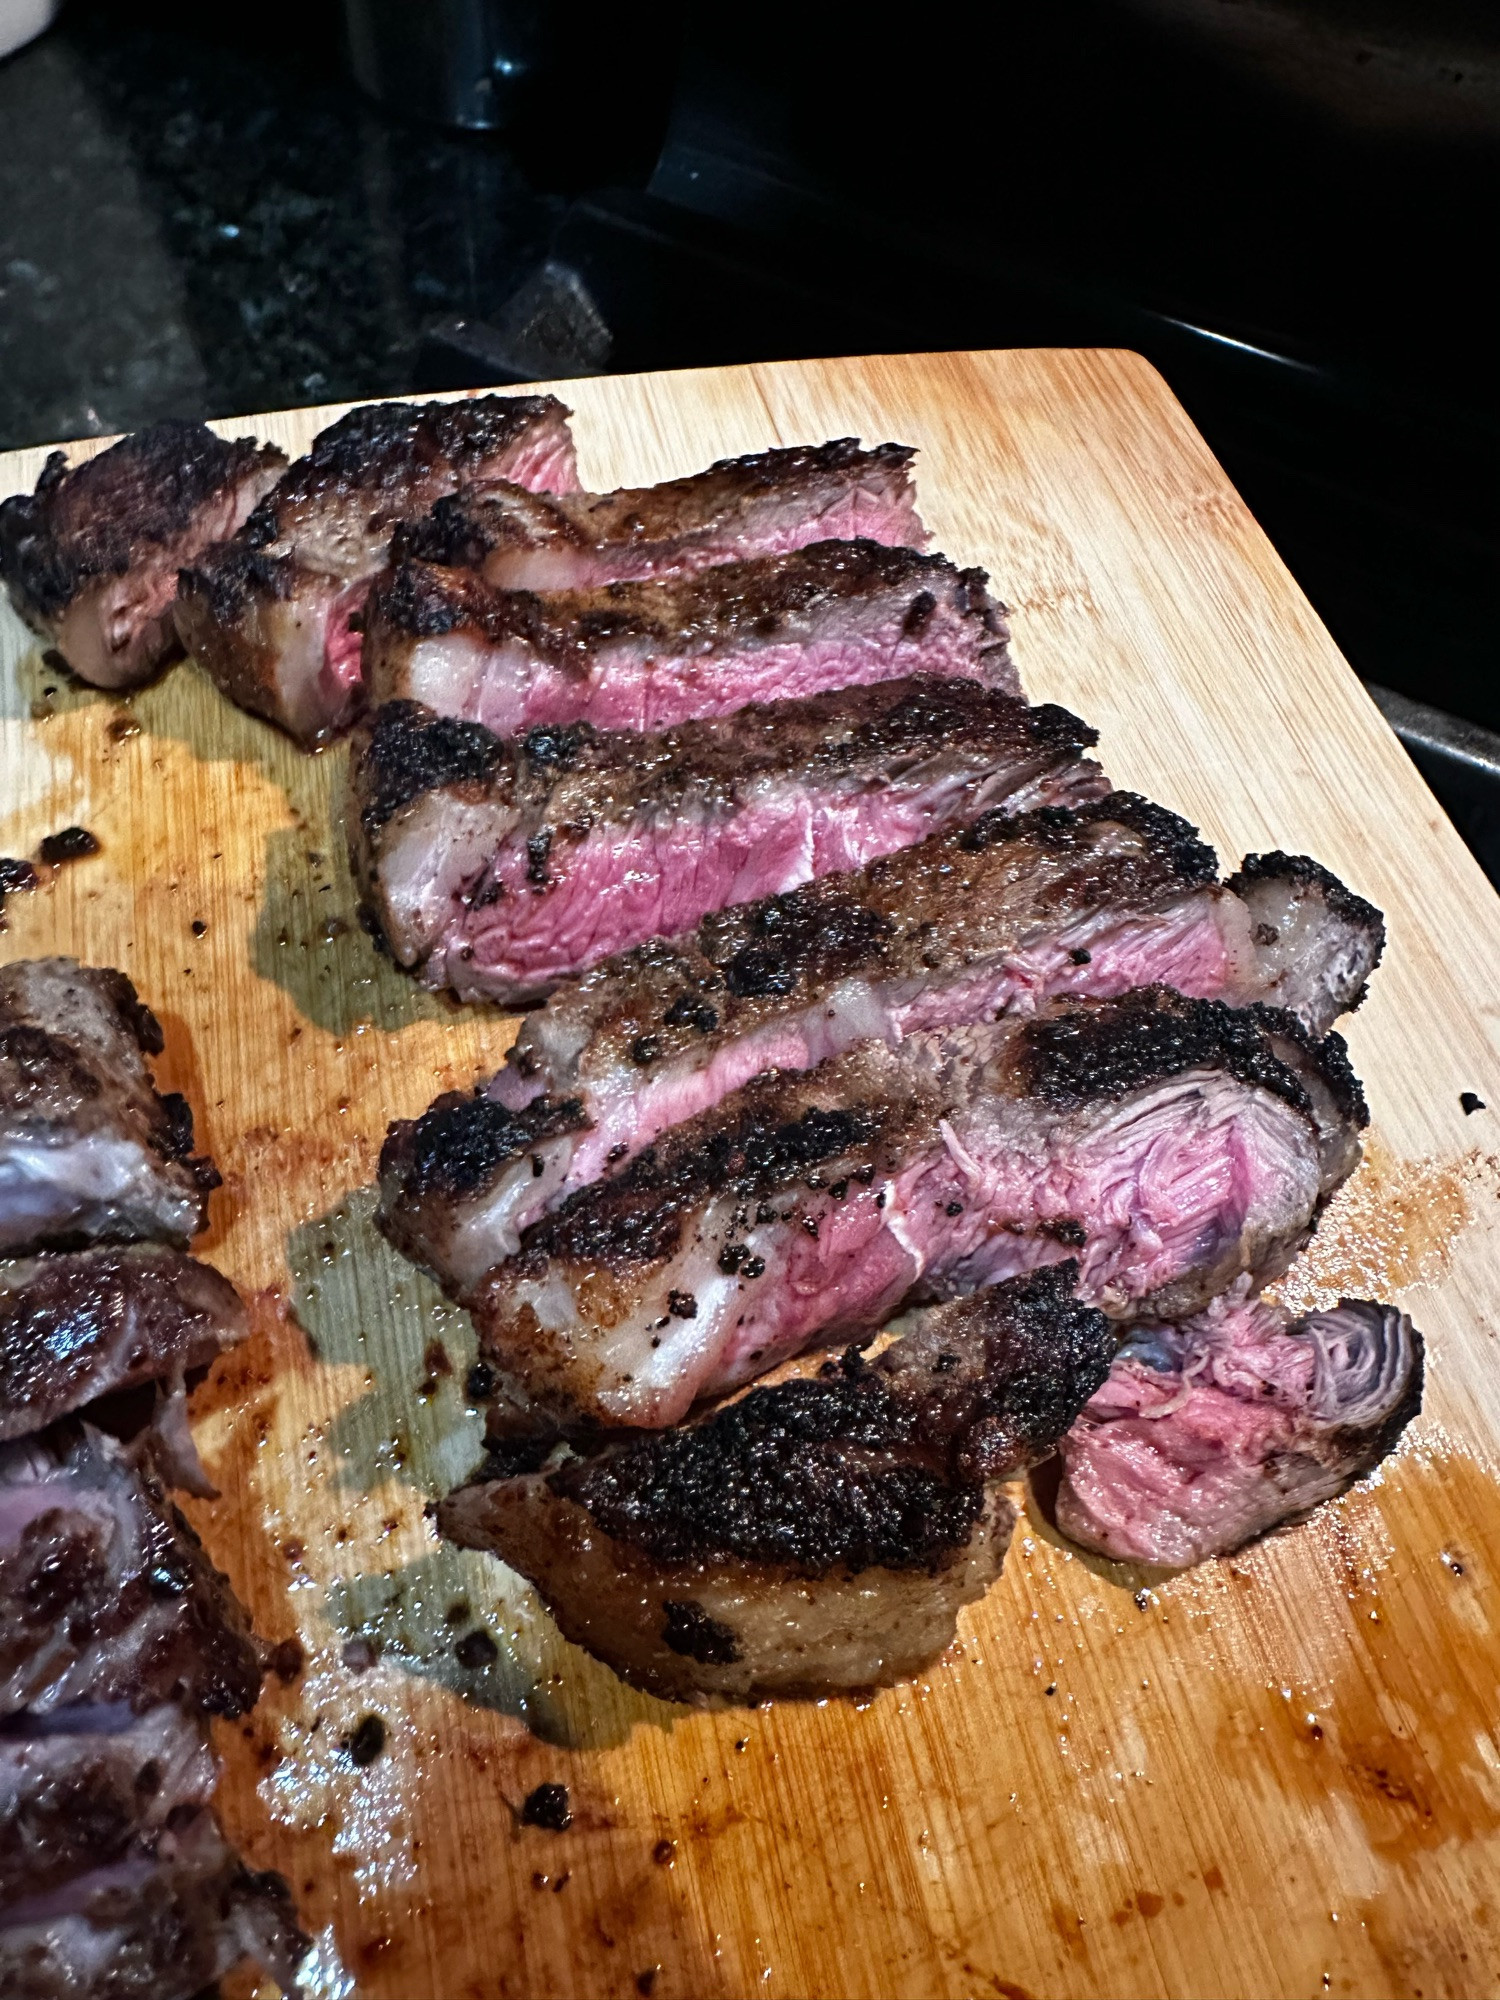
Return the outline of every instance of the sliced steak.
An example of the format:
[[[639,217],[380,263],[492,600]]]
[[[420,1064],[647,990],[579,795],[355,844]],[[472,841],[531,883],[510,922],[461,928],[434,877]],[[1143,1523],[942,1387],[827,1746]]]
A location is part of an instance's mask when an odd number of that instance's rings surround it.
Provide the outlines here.
[[[571,490],[577,483],[567,409],[552,397],[486,396],[450,403],[394,403],[356,408],[316,437],[308,455],[290,467],[237,534],[182,570],[176,616],[182,640],[231,700],[282,725],[303,744],[314,744],[345,724],[360,693],[360,615],[371,580],[385,562],[396,523],[428,511],[441,496],[498,478],[529,488]]]
[[[967,676],[1012,694],[1020,693],[1002,608],[989,596],[984,571],[955,569],[947,559],[865,541],[822,541],[784,555],[731,563],[687,576],[547,595],[494,589],[473,572],[406,562],[376,584],[367,606],[364,666],[372,701],[410,699],[512,736],[530,728],[586,721],[600,728],[658,731],[694,718],[727,715],[749,703],[783,700],[917,674]]]
[[[207,1197],[220,1180],[209,1159],[194,1155],[192,1112],[183,1097],[156,1093],[145,1058],[163,1050],[162,1029],[124,974],[55,957],[0,966],[0,1256],[43,1246],[145,1238],[184,1244],[204,1226]]]
[[[651,936],[685,931],[710,910],[856,866],[1003,801],[1015,809],[1094,796],[1106,788],[1096,767],[1080,756],[1095,734],[1061,708],[1036,708],[968,681],[917,679],[775,703],[647,736],[574,727],[534,730],[517,743],[407,703],[387,704],[357,736],[351,764],[353,862],[368,918],[401,964],[465,997],[534,1001],[562,979]]]
[[[1115,1343],[1108,1319],[1072,1299],[1072,1267],[1065,1264],[929,1309],[872,1363],[853,1348],[819,1376],[755,1390],[699,1425],[588,1449],[536,1472],[510,1473],[501,1453],[484,1474],[440,1504],[439,1530],[456,1541],[491,1551],[536,1583],[567,1637],[592,1651],[633,1684],[676,1699],[809,1695],[882,1684],[913,1674],[952,1642],[958,1608],[980,1596],[1000,1573],[1014,1514],[999,1485],[1050,1453],[1107,1371]]]
[[[910,1033],[1029,1012],[1059,997],[1113,997],[1155,982],[1238,1005],[1294,997],[1310,1009],[1304,1023],[1319,1034],[1359,999],[1384,940],[1381,916],[1308,861],[1283,857],[1220,886],[1215,857],[1185,821],[1133,795],[1118,793],[1074,811],[1054,807],[1017,819],[996,811],[848,874],[827,876],[783,895],[709,914],[691,937],[615,955],[563,987],[523,1025],[502,1072],[470,1095],[448,1094],[419,1120],[393,1126],[381,1161],[386,1227],[418,1261],[465,1285],[515,1251],[521,1231],[564,1198],[765,1070],[805,1070],[869,1038],[897,1044]],[[1299,946],[1291,961],[1258,912],[1275,900],[1281,931]],[[462,1192],[440,1163],[463,1157]]]
[[[594,494],[537,495],[505,485],[440,501],[430,517],[397,530],[393,558],[473,568],[498,589],[538,591],[588,591],[608,582],[679,576],[748,557],[784,553],[817,541],[861,539],[922,549],[929,539],[918,515],[910,471],[914,450],[891,442],[866,451],[852,438],[817,445],[785,447],[718,462],[701,473],[651,487]]]
[[[0,1441],[21,1437],[88,1405],[107,1428],[132,1434],[146,1426],[145,1443],[169,1482],[200,1493],[212,1493],[192,1444],[185,1408],[185,1378],[246,1337],[248,1318],[234,1287],[214,1269],[174,1250],[148,1246],[51,1255],[0,1265]],[[123,1392],[154,1384],[155,1401],[137,1410]]]
[[[493,1430],[672,1424],[699,1398],[732,1389],[813,1342],[868,1330],[918,1290],[950,1296],[1077,1255],[1080,1297],[1122,1319],[1191,1313],[1246,1272],[1259,1278],[1282,1271],[1357,1158],[1365,1104],[1338,1036],[1316,1043],[1291,1016],[1142,988],[1118,1001],[1077,1004],[1025,1019],[860,1046],[808,1073],[764,1076],[651,1146],[614,1177],[580,1189],[524,1235],[519,1255],[461,1293],[497,1382]]]
[[[1408,1318],[1392,1306],[1345,1298],[1332,1310],[1296,1318],[1266,1301],[1240,1297],[1219,1302],[1186,1324],[1139,1326],[1121,1349],[1108,1379],[1063,1442],[1057,1522],[1076,1542],[1114,1559],[1177,1567],[1227,1553],[1287,1522],[1298,1521],[1384,1459],[1421,1405],[1424,1343]]]
[[[209,1805],[219,1773],[202,1720],[168,1704],[135,1718],[130,1712],[84,1710],[78,1718],[66,1710],[45,1725],[0,1734],[0,1910],[21,1898],[48,1895],[87,1871],[151,1853],[163,1832]]]
[[[154,1856],[128,1857],[82,1874],[53,1892],[19,1899],[0,1912],[0,1993],[21,2000],[190,2000],[217,1989],[215,1982],[248,1960],[260,1965],[286,1994],[296,1992],[296,1970],[310,1943],[297,1927],[287,1884],[276,1874],[250,1872],[227,1845],[208,1811],[198,1811],[179,1829],[162,1834]]]
[[[111,1439],[87,1426],[67,1423],[27,1442],[0,1445],[0,1718],[25,1710],[46,1715],[76,1703],[128,1703],[141,1712],[162,1701],[181,1701],[194,1710],[236,1716],[253,1705],[261,1679],[261,1655],[227,1579],[212,1566],[193,1530],[165,1498],[157,1480]]]
[[[50,454],[33,495],[12,497],[0,505],[0,575],[20,616],[62,654],[77,675],[99,687],[123,689],[145,679],[179,647],[172,612],[179,568],[195,561],[207,547],[233,536],[287,465],[284,453],[250,439],[223,440],[201,423],[173,419],[134,434],[71,470],[62,451]]]

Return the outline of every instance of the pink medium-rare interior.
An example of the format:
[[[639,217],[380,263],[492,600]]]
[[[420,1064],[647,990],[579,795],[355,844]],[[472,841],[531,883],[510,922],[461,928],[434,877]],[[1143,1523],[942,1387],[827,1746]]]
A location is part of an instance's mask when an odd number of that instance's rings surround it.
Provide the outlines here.
[[[1074,1256],[1080,1263],[1079,1296],[1120,1316],[1194,1273],[1222,1270],[1244,1240],[1253,1254],[1270,1234],[1285,1236],[1314,1211],[1319,1185],[1315,1139],[1309,1122],[1281,1102],[1214,1073],[1190,1074],[1056,1135],[1042,1151],[1018,1143],[1014,1120],[983,1104],[886,1183],[857,1184],[799,1203],[797,1218],[733,1232],[763,1269],[753,1279],[720,1271],[718,1256],[731,1205],[658,1274],[628,1322],[601,1338],[615,1382],[600,1391],[614,1421],[652,1426],[678,1422],[697,1399],[730,1391],[808,1345],[877,1327],[918,1282],[954,1295]],[[558,1332],[556,1294],[517,1279],[513,1298]],[[672,1314],[668,1293],[691,1295],[696,1309],[689,1320]]]
[[[1289,1337],[1285,1315],[1257,1300],[1223,1300],[1158,1343],[1148,1327],[1127,1346],[1065,1443],[1066,1505],[1072,1525],[1122,1558],[1158,1563],[1190,1563],[1215,1546],[1231,1546],[1263,1521],[1267,1472],[1298,1448],[1297,1418],[1312,1402],[1318,1360],[1312,1341]]]
[[[856,488],[842,492],[820,512],[798,512],[788,503],[772,501],[761,510],[752,507],[726,525],[726,532],[689,531],[680,538],[642,542],[608,542],[599,547],[578,547],[561,540],[533,548],[500,547],[482,565],[485,577],[499,587],[542,591],[588,588],[614,581],[636,581],[684,576],[733,560],[790,553],[824,539],[869,539],[888,546],[924,549],[930,540],[909,489],[900,494]]]
[[[692,929],[708,911],[782,892],[828,872],[855,869],[876,857],[914,843],[964,814],[976,788],[968,775],[948,774],[925,783],[890,782],[884,788],[832,787],[812,792],[800,784],[766,785],[745,809],[717,814],[690,813],[603,827],[581,841],[555,840],[547,858],[548,883],[542,888],[527,877],[534,864],[521,837],[512,837],[498,854],[483,894],[466,904],[454,896],[452,918],[428,962],[427,978],[465,992],[536,991],[654,936],[670,936]]]
[[[726,715],[748,704],[795,699],[842,687],[873,684],[917,674],[979,678],[1007,693],[1020,692],[1014,670],[982,672],[973,622],[934,615],[921,639],[905,639],[896,620],[868,633],[739,647],[733,651],[653,654],[636,642],[597,646],[588,651],[585,670],[551,661],[515,641],[492,646],[466,633],[415,643],[405,693],[444,714],[482,723],[499,735],[517,735],[537,726],[586,721],[599,729],[655,732],[688,720]]]
[[[755,1076],[772,1069],[806,1071],[866,1040],[898,1045],[908,1034],[1036,1011],[1045,1002],[1062,997],[1113,998],[1139,985],[1162,983],[1195,997],[1219,997],[1229,984],[1230,965],[1212,907],[1198,899],[1160,915],[1116,924],[1101,933],[1093,923],[945,981],[934,980],[906,998],[901,985],[882,988],[863,978],[852,978],[812,1005],[777,1016],[754,1032],[715,1047],[708,1060],[694,1065],[690,1057],[646,1072],[618,1067],[592,1084],[585,1103],[594,1126],[575,1140],[566,1187],[584,1184],[652,1142],[661,1132],[715,1105]],[[1068,954],[1087,936],[1090,961],[1078,966]]]

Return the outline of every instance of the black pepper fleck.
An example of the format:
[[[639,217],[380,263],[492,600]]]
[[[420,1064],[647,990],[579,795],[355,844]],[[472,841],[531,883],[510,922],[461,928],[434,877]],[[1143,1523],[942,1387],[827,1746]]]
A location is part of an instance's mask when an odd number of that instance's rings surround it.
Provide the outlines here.
[[[1460,1094],[1460,1104],[1465,1115],[1472,1115],[1476,1112],[1487,1108],[1486,1103],[1475,1092],[1465,1091]]]
[[[357,1767],[363,1768],[373,1763],[384,1751],[387,1739],[386,1723],[379,1715],[371,1713],[364,1716],[351,1734],[344,1740],[343,1747],[351,1762]]]
[[[567,1830],[573,1822],[568,1789],[565,1785],[554,1783],[541,1783],[528,1794],[521,1808],[520,1818],[524,1824],[559,1833]]]

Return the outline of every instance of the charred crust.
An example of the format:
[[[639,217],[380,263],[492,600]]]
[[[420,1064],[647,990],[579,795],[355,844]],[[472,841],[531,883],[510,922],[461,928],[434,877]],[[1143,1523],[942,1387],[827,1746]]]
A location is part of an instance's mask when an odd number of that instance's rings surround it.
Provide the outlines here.
[[[286,463],[283,453],[250,439],[222,440],[203,423],[170,419],[129,436],[70,471],[63,453],[51,453],[33,495],[14,497],[0,505],[0,576],[33,611],[48,619],[58,617],[86,583],[99,576],[124,574],[148,549],[164,547],[191,534],[202,508],[222,493]]]
[[[508,757],[506,744],[482,725],[437,715],[416,702],[397,701],[382,705],[359,737],[351,767],[361,804],[361,819],[366,831],[372,834],[423,793],[458,784],[488,781]]]
[[[820,541],[780,555],[727,563],[680,578],[612,583],[594,589],[543,594],[487,586],[477,572],[409,559],[401,562],[377,593],[380,624],[416,638],[439,636],[470,625],[495,644],[516,638],[556,664],[587,670],[591,648],[612,640],[637,637],[658,643],[774,638],[784,622],[827,602],[856,600],[876,593],[912,591],[912,601],[929,600],[928,616],[943,596],[999,639],[1005,636],[1001,610],[988,594],[984,571],[958,571],[946,558],[862,539]]]
[[[982,814],[956,837],[961,851],[980,854],[1002,844],[1028,841],[1059,852],[1082,849],[1090,829],[1105,822],[1123,825],[1133,831],[1184,887],[1209,885],[1218,879],[1218,856],[1187,820],[1136,793],[1117,791],[1078,808],[1044,807],[1022,815],[1008,816],[1002,806]]]
[[[564,423],[571,414],[561,402],[549,396],[488,396],[443,403],[391,402],[356,407],[317,435],[308,452],[281,480],[272,499],[279,506],[330,487],[360,490],[443,461],[465,468],[480,464],[508,447],[534,425],[551,420]]]
[[[403,1199],[467,1199],[486,1188],[503,1166],[549,1140],[587,1127],[580,1101],[536,1098],[519,1112],[510,1111],[480,1090],[472,1094],[450,1093],[437,1099],[416,1121],[400,1121],[391,1125],[380,1158],[380,1179],[399,1181]]]
[[[810,1577],[874,1567],[933,1571],[970,1536],[983,1507],[985,1481],[1009,1475],[1048,1453],[1107,1375],[1116,1342],[1107,1318],[1072,1295],[1078,1268],[1071,1263],[1022,1277],[924,1315],[917,1328],[871,1364],[853,1347],[818,1375],[755,1390],[700,1424],[582,1451],[546,1476],[550,1490],[584,1508],[606,1534],[669,1568],[733,1560],[782,1567]]]
[[[1026,1087],[1048,1103],[1069,1110],[1092,1101],[1114,1101],[1154,1083],[1197,1069],[1223,1070],[1247,1085],[1266,1090],[1307,1114],[1312,1108],[1306,1089],[1291,1068],[1275,1054],[1259,1009],[1235,1010],[1218,1001],[1187,998],[1161,986],[1138,989],[1119,1000],[1027,1022],[1021,1031],[1019,1067]]]
[[[126,1031],[145,1055],[153,1057],[162,1054],[165,1044],[162,1028],[153,1011],[140,999],[136,989],[126,974],[114,968],[90,968],[91,977],[107,995]]]
[[[1238,871],[1228,879],[1226,886],[1241,897],[1265,881],[1286,881],[1301,890],[1319,895],[1331,912],[1352,927],[1364,931],[1378,940],[1374,963],[1378,963],[1386,936],[1383,912],[1349,888],[1338,876],[1309,856],[1278,851],[1247,855]]]
[[[245,621],[258,599],[290,599],[294,590],[298,567],[293,558],[266,554],[252,540],[248,528],[232,540],[210,547],[191,565],[179,571],[179,595],[185,600],[200,600],[216,625],[233,628]]]
[[[891,1116],[886,1106],[809,1107],[792,1119],[777,1119],[773,1102],[763,1110],[752,1097],[735,1115],[700,1132],[695,1120],[638,1154],[617,1176],[575,1190],[552,1214],[532,1225],[523,1238],[522,1256],[531,1264],[549,1257],[610,1264],[652,1263],[672,1253],[679,1241],[683,1214],[703,1200],[730,1192],[753,1200],[804,1179],[809,1170],[872,1146]]]
[[[725,1666],[734,1664],[741,1656],[738,1639],[732,1628],[714,1618],[695,1600],[663,1599],[664,1622],[661,1635],[664,1644],[674,1653],[706,1665]]]
[[[1358,1129],[1365,1129],[1369,1122],[1369,1110],[1361,1082],[1354,1069],[1345,1039],[1335,1031],[1318,1039],[1294,1013],[1261,1003],[1246,1010],[1260,1025],[1269,1038],[1292,1045],[1321,1078],[1340,1114]]]

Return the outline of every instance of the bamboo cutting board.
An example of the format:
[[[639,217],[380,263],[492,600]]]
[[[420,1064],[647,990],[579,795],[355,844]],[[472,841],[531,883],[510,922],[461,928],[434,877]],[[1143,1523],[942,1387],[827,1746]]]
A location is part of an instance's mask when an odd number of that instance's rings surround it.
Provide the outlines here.
[[[1096,721],[1109,772],[1197,820],[1227,860],[1274,845],[1314,852],[1389,914],[1389,956],[1349,1036],[1375,1112],[1368,1160],[1286,1289],[1299,1302],[1351,1290],[1398,1297],[1430,1339],[1427,1412],[1383,1474],[1303,1527],[1175,1580],[1126,1573],[1072,1554],[1029,1512],[999,1584],[927,1677],[869,1700],[698,1714],[635,1695],[559,1638],[527,1588],[494,1562],[438,1545],[423,1508],[470,1467],[481,1425],[463,1398],[471,1331],[372,1231],[370,1182],[384,1125],[497,1062],[512,1025],[495,1012],[455,1012],[382,964],[354,920],[339,814],[344,753],[309,758],[222,701],[191,665],[122,703],[51,674],[7,610],[0,628],[0,853],[23,853],[69,822],[94,829],[104,851],[9,905],[0,956],[59,951],[125,967],[166,1024],[162,1087],[184,1089],[225,1178],[202,1249],[252,1297],[256,1334],[199,1392],[197,1434],[224,1498],[193,1513],[269,1637],[301,1636],[307,1668],[225,1738],[224,1816],[255,1862],[285,1871],[319,1944],[311,1992],[410,2000],[503,1996],[776,1996],[1491,1995],[1500,1985],[1500,1356],[1500,914],[1494,895],[1161,378],[1131,354],[1033,351],[792,364],[567,384],[585,483],[596,488],[681,475],[725,454],[849,433],[918,444],[921,511],[954,560],[985,565],[1010,604],[1027,689]],[[575,1818],[562,1835],[520,1826],[515,1808],[539,1781],[567,1784]],[[300,451],[333,410],[230,422]],[[361,1765],[342,1746],[371,1714],[386,1726],[383,1753]],[[0,458],[0,494],[32,485],[40,451]],[[1463,1090],[1497,1106],[1466,1118]]]

